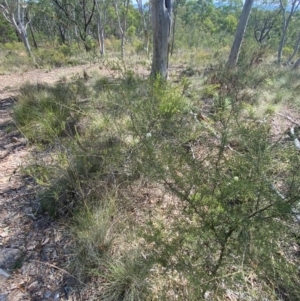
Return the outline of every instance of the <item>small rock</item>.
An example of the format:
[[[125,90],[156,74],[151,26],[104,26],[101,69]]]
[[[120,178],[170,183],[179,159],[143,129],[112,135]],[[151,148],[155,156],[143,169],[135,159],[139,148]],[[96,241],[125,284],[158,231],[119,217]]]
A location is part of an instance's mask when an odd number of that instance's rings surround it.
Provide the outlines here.
[[[46,291],[44,295],[44,298],[47,299],[51,296],[51,291]]]
[[[64,289],[65,294],[67,298],[68,298],[72,290],[72,288],[68,286],[65,286]]]
[[[16,137],[12,137],[11,140],[12,143],[15,143],[19,141],[20,140]]]
[[[8,230],[8,228],[1,230],[0,231],[0,236],[3,238],[7,237],[9,235]]]
[[[208,291],[207,290],[204,294],[204,299],[207,300],[212,300],[212,292]]]
[[[21,254],[21,252],[19,249],[11,248],[5,248],[1,250],[0,251],[0,268],[6,269],[8,270],[13,269],[15,265]]]
[[[7,299],[8,295],[6,294],[0,294],[0,301],[8,301],[8,297]]]
[[[3,148],[8,149],[14,146],[14,145],[15,144],[11,143],[3,146],[5,147]]]
[[[2,269],[0,269],[0,276],[2,276],[6,278],[9,278],[10,276],[10,274],[9,274],[5,271]]]
[[[58,301],[60,296],[61,295],[57,292],[58,293],[55,293],[53,300],[54,301]]]
[[[39,289],[39,285],[38,281],[35,281],[31,283],[27,288],[27,290],[31,292],[36,291]]]

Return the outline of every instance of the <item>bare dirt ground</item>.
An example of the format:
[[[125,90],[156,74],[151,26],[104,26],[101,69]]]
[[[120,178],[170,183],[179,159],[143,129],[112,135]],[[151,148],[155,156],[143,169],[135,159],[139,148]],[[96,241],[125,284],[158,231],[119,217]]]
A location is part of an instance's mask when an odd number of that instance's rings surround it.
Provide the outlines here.
[[[39,201],[36,197],[34,186],[30,179],[24,179],[20,173],[20,168],[25,165],[28,156],[32,150],[28,145],[26,141],[18,131],[11,131],[13,124],[11,116],[11,110],[14,103],[20,86],[27,82],[33,83],[42,82],[53,84],[61,78],[69,79],[75,76],[83,76],[84,70],[89,74],[95,71],[100,71],[97,65],[85,65],[74,67],[56,69],[50,72],[43,70],[34,70],[21,74],[4,75],[0,76],[0,301],[41,300],[92,300],[82,283],[68,273],[64,268],[69,264],[71,239],[68,235],[64,225],[39,212]],[[110,70],[101,70],[101,74],[105,76],[111,75]]]
[[[111,76],[112,72],[97,65],[83,65],[85,66],[68,67],[56,69],[49,71],[39,69],[20,74],[0,75],[0,301],[43,300],[93,300],[91,290],[66,271],[71,257],[71,251],[72,239],[69,235],[65,225],[52,219],[47,215],[39,213],[39,201],[36,196],[34,185],[31,179],[22,177],[19,169],[25,165],[28,155],[33,151],[19,132],[10,130],[13,124],[11,116],[11,109],[16,100],[19,87],[26,82],[34,83],[41,82],[53,84],[61,78],[70,79],[75,76],[83,76],[84,69],[90,75],[94,70],[105,76]],[[300,123],[299,116],[289,108],[282,108],[281,115],[275,115],[272,125],[274,136],[279,137],[291,126],[295,125],[291,120]]]
[[[25,83],[28,82],[32,84],[37,83],[44,83],[53,84],[63,77],[69,79],[73,77],[78,75],[82,77],[84,70],[89,74],[95,71],[101,71],[101,75],[108,76],[112,74],[108,69],[103,68],[98,64],[88,64],[79,66],[57,68],[50,71],[41,69],[36,69],[26,72],[19,74],[0,75],[0,98],[3,99],[16,95],[20,86]]]

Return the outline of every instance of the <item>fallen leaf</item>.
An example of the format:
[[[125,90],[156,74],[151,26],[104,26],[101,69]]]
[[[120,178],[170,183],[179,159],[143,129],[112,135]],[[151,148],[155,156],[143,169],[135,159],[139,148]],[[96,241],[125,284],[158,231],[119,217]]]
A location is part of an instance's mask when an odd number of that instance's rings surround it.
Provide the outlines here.
[[[50,239],[49,237],[47,238],[42,242],[42,246],[48,243]]]

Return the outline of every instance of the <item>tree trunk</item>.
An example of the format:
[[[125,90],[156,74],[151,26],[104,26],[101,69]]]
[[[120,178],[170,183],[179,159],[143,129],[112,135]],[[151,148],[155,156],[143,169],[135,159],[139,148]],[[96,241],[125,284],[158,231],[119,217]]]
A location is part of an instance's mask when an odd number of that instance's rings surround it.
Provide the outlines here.
[[[287,65],[290,65],[291,61],[298,52],[299,47],[300,43],[300,34],[299,32],[297,40],[295,44],[293,53],[292,54],[289,58],[287,62]]]
[[[31,19],[29,13],[28,9],[26,12],[26,21],[29,27],[30,32],[34,45],[35,48],[38,49],[38,47],[34,34],[32,26],[30,20]]]
[[[171,42],[171,46],[170,53],[171,57],[173,55],[175,40],[175,30],[177,15],[177,9],[175,13],[174,11],[174,19],[172,23],[172,27],[171,34],[172,32]]]
[[[102,5],[100,5],[100,1],[98,0],[94,3],[96,3],[96,8],[98,12],[98,19],[97,17],[98,22],[97,26],[98,30],[98,34],[99,48],[101,56],[104,56],[105,54],[105,29],[106,19],[107,3],[104,1],[101,2]]]
[[[18,25],[20,35],[22,40],[29,55],[33,60],[35,63],[35,59],[30,46],[29,42],[26,28],[30,21],[25,26],[25,10],[23,6],[21,12],[21,4],[19,0],[18,0],[17,5],[17,17],[18,22],[17,27]]]
[[[283,15],[282,34],[279,45],[278,50],[277,63],[280,64],[282,59],[282,51],[286,41],[288,27],[292,17],[299,6],[300,2],[297,0],[293,0],[291,7],[288,13],[288,18],[286,15],[287,11],[286,7],[284,7],[282,0],[280,0],[280,5]]]
[[[293,66],[292,70],[295,70],[300,68],[300,57],[295,63]]]
[[[282,34],[281,37],[279,44],[277,58],[277,63],[280,64],[282,59],[282,50],[284,46],[286,38],[287,30],[287,25],[286,15],[286,11],[281,2],[280,1],[283,15]]]
[[[144,41],[144,48],[148,56],[149,52],[149,22],[147,22],[145,17],[144,12],[143,1],[141,0],[136,0],[138,7],[142,20],[143,25]]]
[[[125,34],[123,31],[121,38],[121,55],[122,61],[125,57]]]
[[[33,39],[34,46],[37,50],[38,48],[38,47],[34,34],[31,24],[29,22],[29,27],[32,39]]]
[[[251,10],[254,0],[245,0],[241,16],[240,17],[235,36],[234,40],[229,57],[227,64],[229,68],[234,68],[236,65],[238,61],[239,54],[242,42],[246,29]]]
[[[21,30],[20,36],[21,34],[21,38],[29,55],[33,57],[32,50],[31,52],[31,47],[29,43],[28,36],[26,31],[23,27]]]
[[[23,42],[26,49],[29,55],[33,60],[35,63],[35,59],[30,46],[27,33],[27,27],[30,22],[29,20],[25,26],[25,14],[26,6],[28,5],[21,5],[20,0],[17,0],[16,6],[11,8],[5,0],[4,4],[0,3],[0,11],[8,22],[13,26],[22,42]],[[17,20],[16,22],[15,16],[15,12],[17,16]]]
[[[124,11],[121,21],[121,16],[120,16],[118,7],[117,2],[118,1],[114,0],[113,2],[118,22],[119,29],[121,36],[121,56],[123,60],[125,56],[125,43],[127,27],[127,17],[129,6],[130,1],[128,0],[124,1],[124,7],[123,5]]]
[[[61,39],[63,44],[66,44],[66,40],[67,40],[65,28],[60,24],[59,23],[58,27]]]
[[[101,24],[100,18],[98,18],[98,34],[99,48],[101,56],[104,56],[105,54],[105,48],[104,33],[104,29]]]
[[[169,47],[169,43],[172,15],[172,0],[153,0],[152,7],[153,36],[153,55],[151,76],[155,76],[159,74],[164,78],[168,78],[168,65]]]

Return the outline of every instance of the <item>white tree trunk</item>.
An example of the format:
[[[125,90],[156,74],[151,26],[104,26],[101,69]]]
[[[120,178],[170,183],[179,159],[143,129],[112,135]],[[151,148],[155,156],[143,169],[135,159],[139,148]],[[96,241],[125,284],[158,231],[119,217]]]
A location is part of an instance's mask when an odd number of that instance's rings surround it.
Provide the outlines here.
[[[20,4],[20,0],[17,0],[16,6],[12,5],[10,6],[6,0],[1,4],[0,5],[0,10],[3,15],[6,19],[15,29],[23,43],[30,57],[35,61],[35,59],[32,52],[28,38],[27,31],[27,27],[30,21],[26,24],[25,23],[25,10],[27,5],[26,2]],[[15,16],[15,12],[17,17],[17,21],[16,22]]]
[[[124,3],[124,12],[121,21],[121,16],[120,16],[118,7],[117,2],[116,0],[113,0],[114,7],[118,22],[119,29],[121,36],[121,56],[123,60],[125,56],[125,45],[127,26],[127,15],[129,7],[129,4],[130,0],[125,0]]]
[[[29,43],[27,32],[25,29],[22,29],[22,30],[20,34],[22,40],[29,55],[33,57],[33,56],[30,44]]]
[[[99,44],[100,52],[101,56],[104,56],[105,54],[105,47],[104,32],[104,28],[102,27],[100,19],[98,19],[98,34]]]
[[[152,11],[153,33],[153,53],[152,68],[151,75],[155,77],[158,73],[164,78],[168,78],[168,68],[169,46],[169,42],[171,25],[172,15],[172,0],[153,0],[152,5]]]
[[[300,43],[300,32],[299,32],[297,40],[294,47],[294,50],[292,54],[289,58],[287,62],[287,65],[290,65],[291,63],[291,61],[298,52],[299,47]]]
[[[241,16],[240,17],[235,36],[234,40],[229,57],[227,64],[229,68],[233,68],[237,65],[240,50],[246,29],[251,10],[254,0],[245,0]]]
[[[142,18],[143,27],[144,37],[144,48],[148,56],[149,48],[149,21],[147,24],[147,21],[145,17],[143,5],[143,0],[136,0],[140,14]]]
[[[295,70],[300,68],[300,57],[295,63],[293,66],[292,70]]]
[[[101,56],[104,56],[105,54],[105,31],[106,17],[107,5],[106,1],[102,0],[100,3],[100,0],[97,0],[96,3],[96,8],[98,12],[98,33],[99,47]],[[101,6],[100,4],[101,2]]]
[[[287,28],[286,12],[284,8],[283,7],[282,3],[280,0],[283,16],[282,32],[281,37],[278,48],[277,61],[278,64],[280,64],[282,59],[282,50],[284,46],[286,38]]]
[[[300,3],[299,0],[293,0],[292,3],[290,11],[289,9],[288,17],[286,16],[287,10],[282,1],[283,0],[280,0],[280,6],[282,11],[283,17],[282,29],[282,33],[278,49],[277,61],[279,65],[280,64],[282,59],[282,51],[286,41],[288,27],[292,17],[297,9],[298,9]]]

